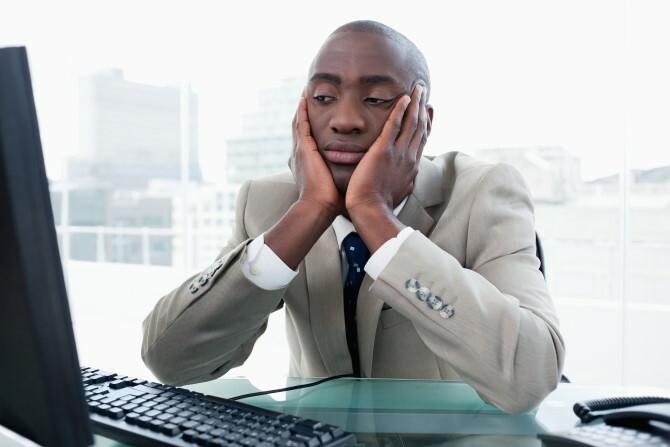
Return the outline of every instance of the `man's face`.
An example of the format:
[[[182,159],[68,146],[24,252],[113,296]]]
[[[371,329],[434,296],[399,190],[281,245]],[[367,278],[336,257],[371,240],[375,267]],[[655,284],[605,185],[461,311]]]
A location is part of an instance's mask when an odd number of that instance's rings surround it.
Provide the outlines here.
[[[305,91],[312,134],[332,174],[336,187],[344,195],[351,176],[357,164],[379,135],[396,101],[404,94],[410,94],[416,77],[406,60],[405,51],[396,43],[381,35],[362,32],[343,32],[330,37],[322,47],[310,68],[309,79]]]

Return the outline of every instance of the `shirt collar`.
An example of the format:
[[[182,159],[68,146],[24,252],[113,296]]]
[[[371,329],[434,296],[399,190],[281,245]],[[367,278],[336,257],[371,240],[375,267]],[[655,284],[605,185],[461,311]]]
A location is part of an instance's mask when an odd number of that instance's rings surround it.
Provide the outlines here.
[[[337,215],[332,224],[334,231],[335,231],[338,244],[338,246],[341,250],[342,243],[344,238],[350,233],[356,231],[354,226],[351,221],[342,215]],[[404,206],[407,200],[408,196],[407,196],[393,209],[393,213],[396,217]]]

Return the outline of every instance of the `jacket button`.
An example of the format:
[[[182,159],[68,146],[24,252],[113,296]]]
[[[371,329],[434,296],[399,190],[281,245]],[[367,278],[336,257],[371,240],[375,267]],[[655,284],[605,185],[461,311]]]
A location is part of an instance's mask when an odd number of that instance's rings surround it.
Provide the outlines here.
[[[407,290],[411,293],[415,293],[421,286],[418,280],[414,279],[415,278],[411,278],[406,281],[405,286]]]
[[[442,300],[439,296],[431,296],[427,301],[428,306],[434,310],[440,310],[443,308],[444,304]]]
[[[425,287],[421,287],[416,291],[416,295],[419,300],[424,302],[430,298],[431,298],[432,294],[429,288]]]
[[[445,304],[442,308],[439,313],[442,318],[448,319],[454,316],[455,313],[455,309],[453,305],[449,304]]]
[[[250,273],[253,275],[257,275],[260,273],[260,269],[254,264],[250,265]]]

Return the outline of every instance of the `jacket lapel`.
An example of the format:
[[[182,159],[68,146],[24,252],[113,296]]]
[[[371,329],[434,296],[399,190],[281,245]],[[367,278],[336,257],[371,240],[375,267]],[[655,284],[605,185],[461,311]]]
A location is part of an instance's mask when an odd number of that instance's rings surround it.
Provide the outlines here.
[[[334,229],[331,225],[322,235],[306,256],[304,265],[306,273],[311,324],[312,332],[323,361],[329,375],[349,373],[353,370],[346,340],[346,334],[344,316],[341,256]]]
[[[433,217],[427,212],[425,208],[441,203],[443,199],[441,184],[443,175],[440,168],[425,157],[422,157],[419,170],[415,182],[415,187],[404,206],[398,215],[398,219],[405,225],[413,228],[426,235],[431,231],[434,223]],[[371,295],[369,290],[373,283],[372,278],[366,275],[360,289],[357,302],[357,328],[362,374],[366,377],[371,377],[372,373],[374,346],[380,314],[384,303],[383,301]]]

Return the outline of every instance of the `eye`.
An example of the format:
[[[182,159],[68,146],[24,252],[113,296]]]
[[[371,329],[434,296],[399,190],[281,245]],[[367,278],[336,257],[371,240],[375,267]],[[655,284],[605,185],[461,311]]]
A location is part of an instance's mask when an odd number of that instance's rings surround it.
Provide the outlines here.
[[[333,98],[335,97],[324,95],[316,95],[312,98],[315,100],[320,103],[328,103],[335,99]]]
[[[376,105],[385,104],[390,102],[393,100],[389,100],[380,98],[377,98],[369,97],[365,99],[365,101],[371,104]]]

